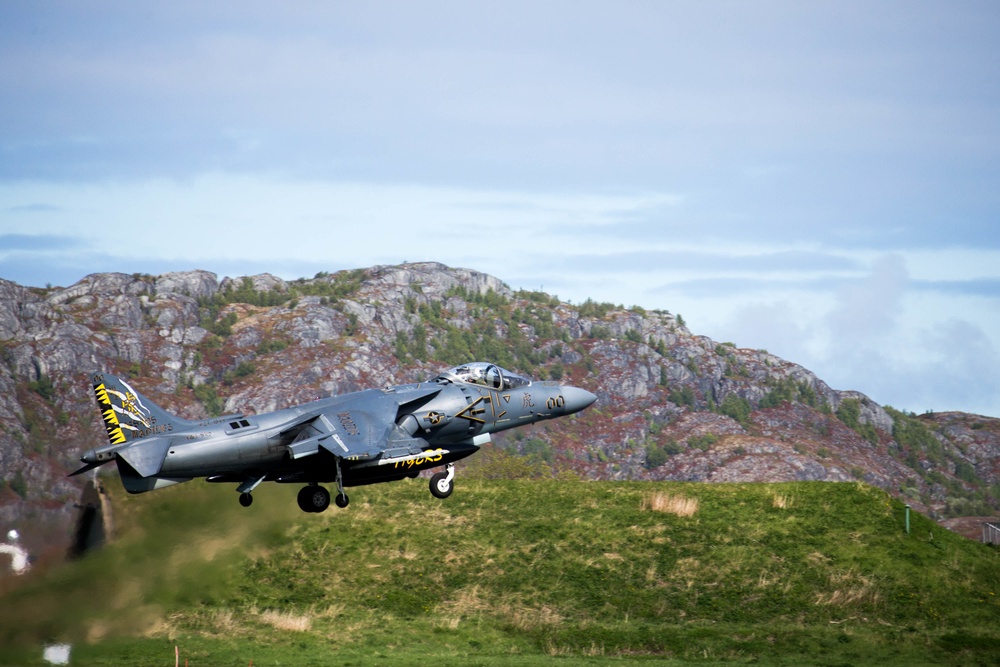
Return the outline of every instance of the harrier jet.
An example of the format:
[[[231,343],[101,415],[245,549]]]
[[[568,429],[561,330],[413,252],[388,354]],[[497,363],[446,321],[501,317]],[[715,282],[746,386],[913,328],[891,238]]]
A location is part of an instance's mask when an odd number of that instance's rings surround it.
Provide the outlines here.
[[[346,487],[399,480],[442,465],[446,469],[430,478],[430,493],[442,499],[453,492],[454,462],[469,456],[490,440],[493,432],[576,413],[591,405],[597,397],[586,390],[549,381],[532,381],[489,363],[475,362],[448,369],[429,381],[367,390],[331,397],[260,415],[237,414],[192,421],[173,416],[140,394],[126,380],[109,374],[97,374],[91,379],[110,443],[87,451],[75,475],[114,461],[127,492],[141,493],[201,477],[210,482],[234,483],[243,507],[253,503],[252,491],[264,481],[304,484],[298,495],[298,505],[305,512],[322,512],[330,505],[331,493],[320,484],[337,483],[336,505],[347,507]]]

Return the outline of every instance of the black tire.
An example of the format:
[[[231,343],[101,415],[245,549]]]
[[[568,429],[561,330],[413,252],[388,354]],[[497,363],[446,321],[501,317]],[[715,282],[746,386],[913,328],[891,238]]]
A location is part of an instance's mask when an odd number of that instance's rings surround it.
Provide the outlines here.
[[[253,501],[253,496],[249,493],[242,493],[239,498],[239,501],[242,507],[249,507]]]
[[[347,507],[349,503],[349,499],[347,495],[341,493],[335,497],[334,501],[337,506],[342,509]]]
[[[313,487],[307,486],[301,488],[297,496],[297,503],[301,510],[308,513],[313,511],[309,503],[309,494],[312,488]]]
[[[308,513],[318,513],[326,510],[330,502],[330,494],[323,486],[310,486],[302,487],[298,494],[297,501],[300,509]]]
[[[450,496],[454,489],[454,485],[453,481],[447,481],[448,473],[437,473],[431,477],[429,486],[431,494],[440,499],[444,499]]]

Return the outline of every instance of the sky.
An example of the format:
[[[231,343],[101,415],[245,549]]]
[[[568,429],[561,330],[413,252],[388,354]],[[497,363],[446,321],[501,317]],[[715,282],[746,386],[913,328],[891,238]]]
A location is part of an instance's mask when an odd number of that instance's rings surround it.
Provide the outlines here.
[[[1000,417],[1000,39],[1000,5],[994,1],[824,1],[437,2],[108,2],[0,2],[0,278],[32,286],[71,285],[89,273],[211,270],[223,277],[268,272],[290,280],[326,271],[430,260],[491,273],[515,289],[539,289],[571,302],[599,301],[679,313],[694,333],[775,354],[806,367],[837,389],[859,390],[879,403],[914,412],[957,410]]]

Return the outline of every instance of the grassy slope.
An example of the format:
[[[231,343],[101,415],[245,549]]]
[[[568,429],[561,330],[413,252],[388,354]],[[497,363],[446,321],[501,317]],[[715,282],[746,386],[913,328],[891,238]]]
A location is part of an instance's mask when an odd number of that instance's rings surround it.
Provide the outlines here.
[[[250,509],[239,508],[231,489],[196,483],[135,497],[124,497],[113,480],[120,540],[96,555],[20,583],[0,599],[0,664],[40,663],[39,643],[48,639],[74,642],[74,664],[171,664],[175,644],[192,664],[316,664],[336,657],[339,664],[496,664],[529,665],[571,661],[598,664],[676,660],[702,663],[813,664],[1000,664],[1000,551],[962,539],[914,513],[910,536],[903,531],[903,506],[879,490],[860,485],[819,483],[707,485],[672,483],[484,482],[459,479],[455,495],[443,502],[430,497],[423,481],[354,489],[350,508],[305,516],[294,506],[295,489],[267,485]],[[698,501],[691,517],[657,510],[668,495]]]

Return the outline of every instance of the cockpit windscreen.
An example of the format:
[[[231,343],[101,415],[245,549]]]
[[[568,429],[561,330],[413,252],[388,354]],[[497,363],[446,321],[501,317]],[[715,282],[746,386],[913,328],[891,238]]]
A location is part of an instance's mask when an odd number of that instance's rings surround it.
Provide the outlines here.
[[[498,366],[484,362],[475,362],[455,367],[441,373],[435,380],[448,380],[483,386],[499,390],[508,390],[530,385],[531,381],[506,370]]]

